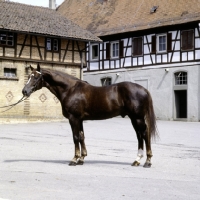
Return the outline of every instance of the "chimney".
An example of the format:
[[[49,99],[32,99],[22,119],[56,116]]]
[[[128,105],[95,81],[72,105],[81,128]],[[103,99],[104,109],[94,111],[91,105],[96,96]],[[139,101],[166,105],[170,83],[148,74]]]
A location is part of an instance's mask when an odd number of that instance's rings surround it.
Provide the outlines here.
[[[56,0],[49,0],[49,8],[52,9],[56,9]]]

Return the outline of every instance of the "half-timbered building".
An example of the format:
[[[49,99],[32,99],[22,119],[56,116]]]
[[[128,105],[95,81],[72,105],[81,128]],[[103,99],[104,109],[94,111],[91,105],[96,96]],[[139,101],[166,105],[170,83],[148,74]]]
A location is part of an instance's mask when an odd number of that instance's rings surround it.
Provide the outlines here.
[[[113,0],[86,0],[82,1],[76,0],[65,0],[57,10],[60,13],[68,17],[73,21],[101,38],[104,43],[89,42],[87,50],[87,67],[84,73],[84,79],[94,85],[101,85],[112,84],[123,81],[131,81],[139,84],[147,88],[152,95],[157,118],[167,120],[175,120],[200,121],[200,2],[197,0],[175,0]]]
[[[27,81],[30,72],[28,67],[31,65],[35,68],[39,62],[42,68],[49,68],[63,71],[78,78],[81,78],[81,72],[86,63],[85,53],[86,43],[91,42],[98,42],[101,40],[95,36],[61,15],[54,10],[48,8],[33,6],[11,2],[7,2],[1,1],[0,4],[0,106],[6,106],[17,102],[22,96],[22,89]],[[0,110],[0,118],[6,118],[8,121],[12,119],[28,119],[32,120],[47,119],[60,119],[62,116],[60,104],[56,97],[51,94],[46,88],[43,89],[32,94],[30,98],[19,104],[8,111],[2,113],[5,108]]]

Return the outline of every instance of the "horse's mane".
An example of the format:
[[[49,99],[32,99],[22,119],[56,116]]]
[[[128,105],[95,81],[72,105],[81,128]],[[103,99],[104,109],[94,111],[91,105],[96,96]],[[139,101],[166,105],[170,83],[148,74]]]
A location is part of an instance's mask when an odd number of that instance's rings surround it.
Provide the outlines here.
[[[42,69],[42,71],[46,71],[50,73],[51,74],[55,74],[60,76],[64,78],[65,80],[65,78],[69,78],[73,80],[82,82],[87,83],[87,82],[77,78],[73,76],[68,74],[68,73],[56,70],[50,69]]]

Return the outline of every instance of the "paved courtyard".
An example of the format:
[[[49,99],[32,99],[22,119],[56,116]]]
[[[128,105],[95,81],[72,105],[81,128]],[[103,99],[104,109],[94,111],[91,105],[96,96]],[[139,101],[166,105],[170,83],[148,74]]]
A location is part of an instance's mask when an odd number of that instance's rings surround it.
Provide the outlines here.
[[[143,200],[155,199],[160,200],[195,200],[200,199],[200,123],[190,122],[158,121],[157,124],[160,135],[160,139],[152,144],[153,155],[152,160],[152,167],[148,169],[142,167],[145,161],[144,157],[140,167],[132,167],[131,164],[136,157],[137,151],[137,140],[129,119],[115,118],[114,119],[103,121],[88,121],[84,123],[87,149],[88,153],[83,166],[77,166],[73,167],[68,165],[74,154],[74,149],[70,127],[68,122],[55,122],[51,123],[47,122],[40,123],[0,124],[0,200],[4,199],[15,200],[60,200],[64,199],[75,200],[81,199],[82,200],[128,200],[126,199]]]

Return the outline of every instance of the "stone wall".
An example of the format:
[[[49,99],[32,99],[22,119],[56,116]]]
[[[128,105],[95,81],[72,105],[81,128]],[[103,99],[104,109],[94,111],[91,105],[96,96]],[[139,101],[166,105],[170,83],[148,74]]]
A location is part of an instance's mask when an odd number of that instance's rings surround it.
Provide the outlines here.
[[[52,120],[63,119],[60,103],[56,97],[48,90],[48,89],[44,88],[34,93],[26,100],[17,105],[11,109],[3,113],[0,113],[0,120],[8,120],[17,119],[22,120],[20,119],[27,120],[42,120],[46,119]],[[15,103],[22,98],[22,90],[24,86],[28,79],[28,74],[30,74],[30,68],[29,70],[25,67],[31,65],[36,68],[37,63],[31,62],[23,63],[25,62],[16,61],[0,60],[0,106],[9,105]],[[45,64],[41,64],[41,68],[45,68],[59,70],[74,76],[80,79],[80,67],[71,65],[66,67],[67,66],[57,64],[55,65]],[[4,77],[4,68],[12,68],[16,69],[17,77],[12,78],[8,78]],[[7,109],[5,108],[1,108],[0,112]]]

